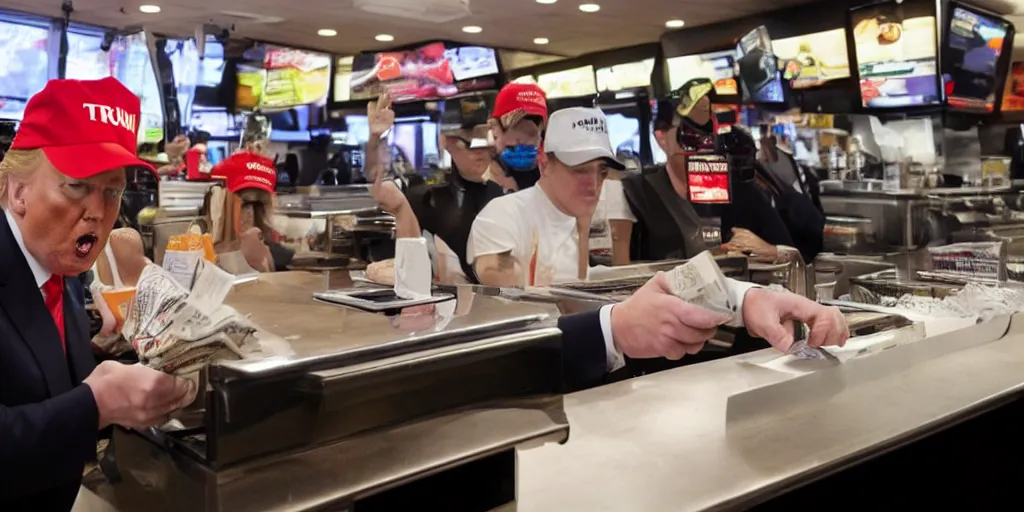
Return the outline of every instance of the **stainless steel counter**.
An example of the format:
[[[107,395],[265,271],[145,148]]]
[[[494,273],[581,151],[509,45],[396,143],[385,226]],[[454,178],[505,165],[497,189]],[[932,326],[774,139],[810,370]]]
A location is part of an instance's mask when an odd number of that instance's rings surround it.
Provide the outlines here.
[[[567,396],[565,405],[572,429],[569,444],[519,451],[518,512],[560,510],[668,512],[742,509],[931,431],[1024,390],[1024,316],[1003,320],[911,344],[797,378],[748,364],[777,356],[766,351],[652,375]]]

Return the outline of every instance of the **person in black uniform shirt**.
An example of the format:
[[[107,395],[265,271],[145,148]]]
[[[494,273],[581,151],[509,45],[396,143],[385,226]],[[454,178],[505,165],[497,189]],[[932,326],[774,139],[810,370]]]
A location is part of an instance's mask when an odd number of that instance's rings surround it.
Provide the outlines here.
[[[689,82],[672,95],[676,98],[660,102],[654,135],[670,159],[667,164],[624,179],[622,188],[626,201],[609,201],[627,207],[607,214],[613,229],[613,252],[616,265],[632,261],[644,261],[689,258],[709,248],[708,236],[705,232],[711,223],[705,219],[719,217],[722,241],[728,244],[734,235],[744,237],[750,232],[768,243],[758,247],[759,257],[774,260],[777,256],[777,245],[791,246],[793,242],[784,224],[766,196],[752,184],[736,179],[738,169],[732,169],[731,205],[704,205],[691,203],[688,196],[687,162],[690,156],[721,154],[726,150],[717,138],[717,129],[711,106],[712,84],[708,80],[696,79]]]
[[[165,421],[168,414],[192,402],[197,392],[193,384],[142,366],[105,362],[97,366],[90,345],[88,323],[81,301],[83,292],[76,276],[90,269],[106,243],[120,208],[121,194],[126,185],[125,167],[151,167],[135,156],[138,124],[140,100],[113,77],[95,81],[53,80],[28,102],[16,139],[0,164],[0,270],[0,405],[0,511],[70,511],[79,492],[85,463],[95,458],[98,432],[113,423],[141,430]]]

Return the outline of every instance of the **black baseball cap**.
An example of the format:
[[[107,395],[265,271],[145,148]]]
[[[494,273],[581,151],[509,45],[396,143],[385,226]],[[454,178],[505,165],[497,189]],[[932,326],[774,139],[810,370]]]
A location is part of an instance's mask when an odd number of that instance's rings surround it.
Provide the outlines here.
[[[703,97],[708,97],[711,102],[715,101],[717,97],[713,82],[706,78],[696,78],[688,81],[678,88],[670,93],[666,98],[659,101],[655,121],[656,126],[666,127],[672,124],[674,115],[686,117]]]
[[[441,117],[440,129],[441,135],[456,137],[465,140],[470,148],[486,147],[490,145],[487,140],[489,113],[489,106],[485,98],[477,96],[449,100],[444,103],[444,110]]]

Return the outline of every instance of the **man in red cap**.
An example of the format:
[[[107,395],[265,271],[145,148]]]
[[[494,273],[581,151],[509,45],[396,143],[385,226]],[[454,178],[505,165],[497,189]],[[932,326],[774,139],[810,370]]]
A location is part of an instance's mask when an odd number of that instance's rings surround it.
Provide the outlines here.
[[[544,93],[537,85],[512,83],[505,86],[497,95],[490,123],[498,165],[490,169],[488,178],[500,184],[507,190],[519,190],[533,186],[540,178],[537,160],[542,133],[548,117],[547,101]]]
[[[128,366],[114,362],[94,363],[84,309],[75,298],[81,285],[73,277],[90,269],[106,243],[117,216],[126,179],[125,167],[151,167],[135,156],[140,114],[140,100],[113,77],[95,81],[54,80],[28,102],[17,136],[0,165],[0,201],[5,217],[0,223],[0,469],[0,510],[70,510],[78,493],[85,464],[95,457],[98,431],[113,424],[140,429],[164,422],[168,414],[192,402],[196,393],[193,384],[139,365]]]

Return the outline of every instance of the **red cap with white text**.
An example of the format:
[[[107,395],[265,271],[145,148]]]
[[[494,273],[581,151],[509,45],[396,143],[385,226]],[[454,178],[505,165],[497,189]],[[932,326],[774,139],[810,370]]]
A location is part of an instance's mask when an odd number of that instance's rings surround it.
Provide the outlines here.
[[[509,129],[527,116],[541,117],[541,126],[547,121],[548,112],[546,95],[541,88],[533,84],[510,83],[500,90],[495,100],[495,106],[491,117],[500,120],[504,128]]]
[[[235,193],[248,189],[257,189],[266,191],[274,194],[277,178],[277,173],[273,160],[253,152],[244,151],[235,154],[215,166],[211,174],[216,178],[221,178],[225,180],[225,184],[228,190]]]
[[[65,175],[74,179],[85,179],[120,167],[144,167],[153,171],[153,166],[137,157],[137,137],[140,119],[140,99],[113,77],[99,80],[52,80],[28,101],[16,136],[11,146],[12,150],[41,149],[52,165]]]

